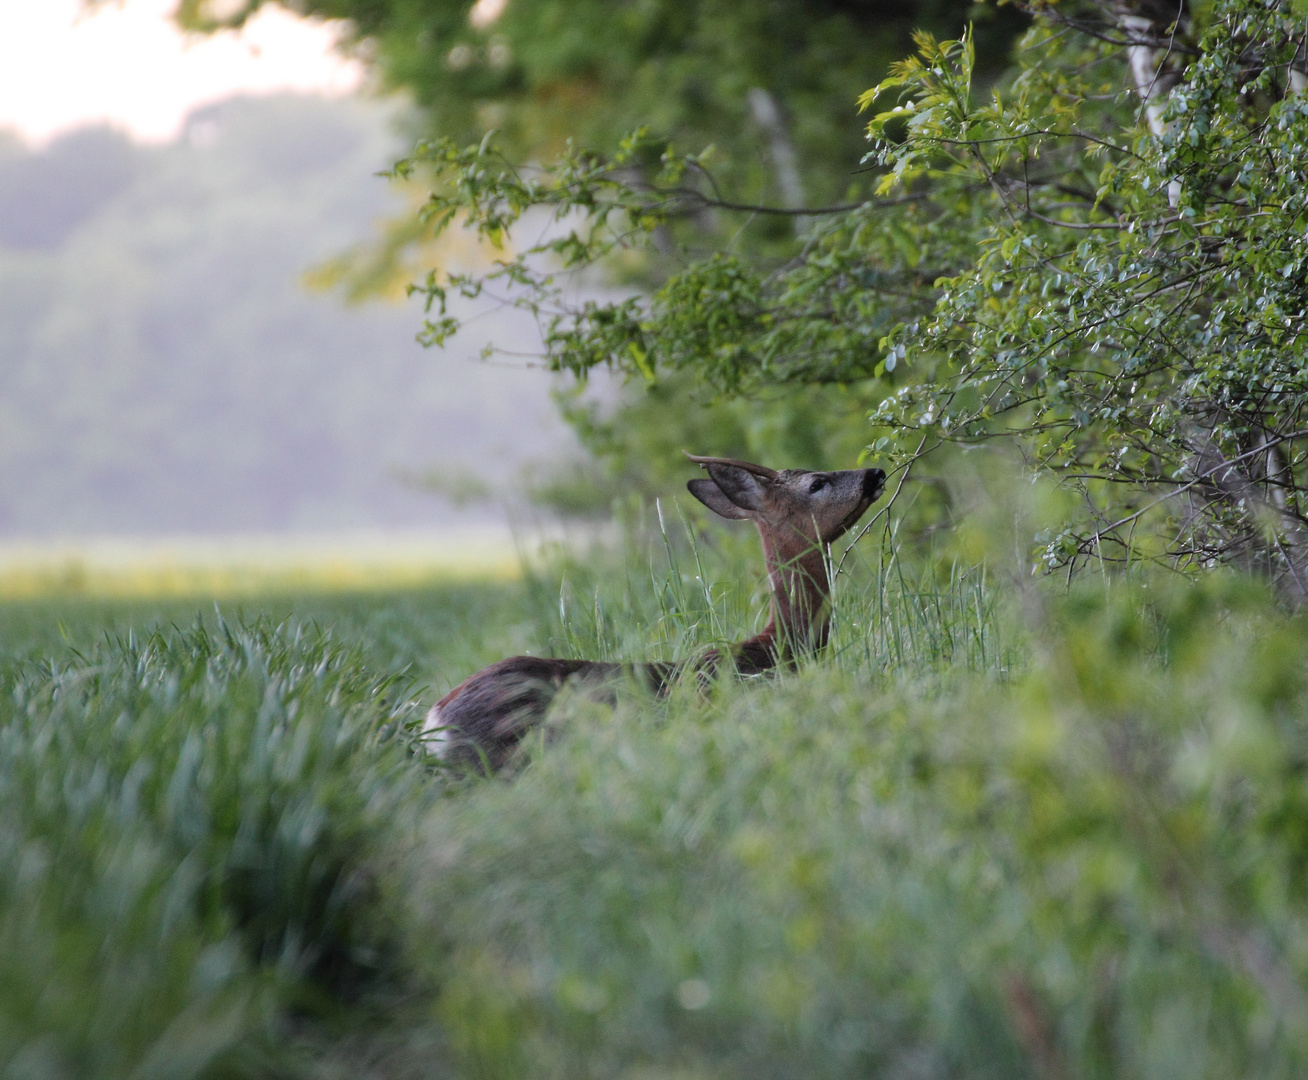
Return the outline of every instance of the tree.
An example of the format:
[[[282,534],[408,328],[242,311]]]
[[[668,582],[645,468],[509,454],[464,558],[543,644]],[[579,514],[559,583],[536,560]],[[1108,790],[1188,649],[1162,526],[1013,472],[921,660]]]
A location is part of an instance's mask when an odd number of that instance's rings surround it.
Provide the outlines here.
[[[510,282],[517,302],[545,317],[550,364],[581,375],[603,364],[649,382],[684,371],[729,396],[788,387],[859,384],[878,436],[870,445],[905,474],[930,453],[1005,439],[1019,448],[1031,470],[1054,475],[1079,494],[1083,511],[1043,538],[1042,559],[1051,568],[1086,560],[1164,559],[1179,567],[1233,559],[1262,566],[1298,601],[1308,595],[1308,525],[1302,500],[1308,429],[1308,96],[1303,95],[1306,22],[1281,3],[1223,0],[1202,12],[1157,13],[1145,7],[1039,6],[1013,70],[992,93],[977,93],[973,37],[941,42],[920,34],[917,53],[861,99],[872,110],[870,163],[880,172],[874,195],[822,216],[802,254],[783,263],[722,248],[690,259],[651,293],[577,306],[539,256],[549,254],[567,269],[586,267],[653,238],[670,221],[702,207],[730,211],[708,160],[661,151],[661,173],[634,175],[628,163],[647,150],[638,134],[610,158],[569,151],[547,170],[524,173],[488,142],[463,149],[448,141],[425,144],[416,156],[437,181],[426,212],[442,227],[459,220],[496,239],[530,208],[548,207],[569,222],[585,220],[479,278],[451,281],[465,291]],[[435,341],[455,328],[438,313],[446,285],[433,277],[426,290],[438,310],[428,330]]]
[[[724,177],[738,196],[787,200],[793,205],[843,197],[862,149],[858,126],[852,123],[854,96],[910,48],[910,33],[919,26],[946,33],[960,31],[973,0],[891,0],[875,5],[849,0],[497,0],[278,0],[283,6],[305,15],[348,20],[348,41],[368,57],[383,86],[413,95],[425,134],[473,143],[493,129],[502,149],[517,160],[549,160],[571,143],[611,150],[626,133],[645,125],[653,137],[697,150],[715,143]],[[177,17],[189,28],[208,30],[244,22],[268,0],[182,0]],[[1012,9],[979,9],[981,54],[991,69],[1000,67],[1021,19]]]
[[[955,37],[973,17],[983,78],[996,75],[1025,19],[1014,7],[974,6],[970,0],[901,0],[875,5],[836,0],[589,0],[509,0],[508,5],[451,0],[282,0],[300,13],[350,19],[349,45],[369,60],[381,86],[407,91],[419,105],[416,131],[456,146],[479,144],[489,131],[505,162],[548,162],[581,147],[608,156],[631,130],[644,128],[638,151],[623,158],[629,179],[651,180],[664,153],[704,151],[728,203],[765,206],[769,213],[718,212],[702,201],[667,216],[642,248],[629,248],[588,278],[651,291],[697,253],[723,248],[777,265],[801,251],[815,221],[799,210],[862,200],[872,175],[858,164],[866,148],[856,109],[856,96],[911,47],[911,31],[920,25]],[[620,405],[599,407],[565,396],[564,408],[593,457],[584,484],[561,485],[573,462],[544,487],[557,496],[565,485],[607,507],[609,494],[636,486],[648,491],[672,482],[668,447],[694,446],[708,452],[814,465],[847,465],[865,439],[865,394],[839,387],[759,386],[726,399],[691,372],[678,376],[661,371],[656,393],[642,379],[625,388]],[[341,258],[330,270],[355,296],[413,280],[415,264],[447,269],[452,259],[438,245],[413,245],[428,235],[417,222],[396,222],[382,244]],[[222,5],[224,20],[211,17],[220,5],[189,0],[178,12],[185,25],[202,30],[240,23],[259,8],[261,0]]]
[[[924,182],[953,224],[979,204],[992,225],[985,231],[956,229],[948,242],[954,265],[970,255],[971,268],[942,276],[930,314],[889,334],[887,358],[919,357],[916,384],[899,387],[872,419],[925,449],[938,443],[1017,437],[1032,467],[1058,476],[1081,495],[1085,513],[1045,539],[1047,565],[1154,555],[1185,564],[1237,558],[1269,569],[1296,602],[1308,598],[1303,499],[1308,278],[1308,105],[1301,68],[1308,25],[1281,4],[1229,0],[1198,16],[1148,7],[1043,12],[1013,82],[991,101],[972,103],[970,45],[923,42],[921,58],[902,64],[880,89],[903,92],[910,117],[903,142],[888,138],[903,113],[881,111],[870,124],[889,189]],[[1111,101],[1122,78],[1136,94]]]

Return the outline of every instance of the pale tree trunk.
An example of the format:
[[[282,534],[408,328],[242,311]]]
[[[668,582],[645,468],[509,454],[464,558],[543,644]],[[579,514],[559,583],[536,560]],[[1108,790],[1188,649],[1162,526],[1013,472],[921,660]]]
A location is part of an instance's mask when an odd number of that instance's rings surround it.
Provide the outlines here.
[[[1154,136],[1160,138],[1166,133],[1167,125],[1163,117],[1167,95],[1179,80],[1183,65],[1170,46],[1176,37],[1188,29],[1189,18],[1185,0],[1175,4],[1157,0],[1144,0],[1138,3],[1122,3],[1113,8],[1116,21],[1126,40],[1126,55],[1133,83],[1142,103],[1148,127]],[[1179,181],[1171,180],[1168,186],[1169,205],[1175,207],[1179,204],[1181,189]]]
[[[795,150],[781,109],[773,95],[767,90],[756,87],[748,90],[747,97],[753,118],[767,138],[783,206],[789,209],[798,210],[804,207],[805,199]],[[797,214],[793,220],[796,236],[801,236],[809,230],[810,218]]]

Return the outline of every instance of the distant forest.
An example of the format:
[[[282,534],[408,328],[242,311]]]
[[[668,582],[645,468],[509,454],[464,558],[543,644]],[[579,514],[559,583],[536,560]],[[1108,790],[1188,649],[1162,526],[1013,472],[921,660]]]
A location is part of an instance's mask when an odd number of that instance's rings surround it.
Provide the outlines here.
[[[365,239],[378,218],[400,207],[377,173],[402,149],[386,108],[374,102],[283,96],[235,100],[197,112],[176,144],[146,148],[109,129],[82,129],[37,152],[0,132],[0,536],[333,529],[454,524],[490,511],[461,509],[404,478],[427,473],[447,476],[452,490],[470,473],[501,483],[569,439],[550,404],[544,375],[477,363],[478,334],[461,339],[448,355],[425,351],[413,339],[422,317],[417,304],[347,306],[338,295],[313,293],[302,284],[307,269]],[[532,323],[492,314],[481,320],[500,345],[533,346]]]

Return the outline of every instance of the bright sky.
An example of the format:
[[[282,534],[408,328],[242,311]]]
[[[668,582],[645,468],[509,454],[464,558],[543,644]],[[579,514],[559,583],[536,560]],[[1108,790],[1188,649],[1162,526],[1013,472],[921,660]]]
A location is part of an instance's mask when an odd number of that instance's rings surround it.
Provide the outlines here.
[[[0,128],[14,129],[37,146],[74,127],[105,121],[144,141],[166,141],[177,135],[187,113],[196,107],[239,93],[264,93],[289,90],[344,94],[358,88],[363,76],[362,67],[331,52],[336,32],[330,24],[301,20],[274,6],[264,7],[239,35],[229,31],[207,38],[186,38],[168,21],[177,0],[121,0],[86,14],[78,0],[0,0]]]

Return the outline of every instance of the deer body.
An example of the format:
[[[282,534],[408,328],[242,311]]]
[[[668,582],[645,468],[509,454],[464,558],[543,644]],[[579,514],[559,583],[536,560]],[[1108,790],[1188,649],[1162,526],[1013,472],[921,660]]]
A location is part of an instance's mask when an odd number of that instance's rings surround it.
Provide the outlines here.
[[[621,664],[585,660],[515,656],[490,665],[448,692],[430,711],[423,729],[431,748],[443,757],[497,769],[506,762],[525,733],[543,721],[550,704],[565,684],[608,693],[620,677],[633,677],[660,695],[685,668],[712,674],[725,657],[739,675],[757,674],[825,645],[829,628],[828,602],[830,590],[825,553],[828,545],[850,528],[882,492],[886,476],[880,468],[823,472],[772,469],[742,461],[691,456],[709,475],[687,483],[691,494],[720,516],[735,520],[752,520],[759,530],[771,588],[770,621],[760,633],[727,649],[678,663]]]

